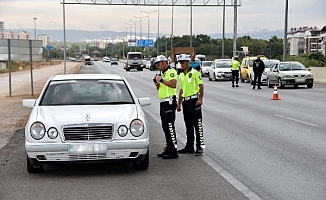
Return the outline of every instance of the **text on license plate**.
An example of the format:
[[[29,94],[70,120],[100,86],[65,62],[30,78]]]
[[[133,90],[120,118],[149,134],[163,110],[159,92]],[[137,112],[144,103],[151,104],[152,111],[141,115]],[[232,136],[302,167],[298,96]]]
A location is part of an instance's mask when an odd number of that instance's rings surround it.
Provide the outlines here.
[[[107,151],[107,145],[105,144],[70,144],[69,147],[69,153],[102,153],[106,153]]]
[[[305,81],[305,79],[301,78],[295,79],[295,82],[298,83],[304,83]]]

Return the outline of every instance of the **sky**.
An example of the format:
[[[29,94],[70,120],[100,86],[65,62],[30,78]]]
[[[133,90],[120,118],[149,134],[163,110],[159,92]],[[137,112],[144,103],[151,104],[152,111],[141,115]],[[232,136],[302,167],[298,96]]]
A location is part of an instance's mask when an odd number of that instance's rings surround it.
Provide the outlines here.
[[[117,6],[79,5],[65,5],[66,25],[66,29],[84,30],[91,31],[123,31],[123,27],[127,27],[130,32],[130,24],[135,24],[129,20],[137,21],[137,32],[140,32],[140,19],[133,16],[141,17],[148,16],[143,11],[149,12],[159,9],[156,6]],[[36,18],[36,28],[46,30],[63,30],[63,7],[59,0],[0,0],[0,21],[4,21],[4,29],[34,29],[34,18]],[[237,25],[238,33],[245,33],[263,30],[275,31],[280,30],[284,30],[285,6],[285,0],[240,0],[241,5],[238,9],[238,20]],[[326,25],[326,0],[288,0],[289,4],[288,28],[301,27],[305,26],[321,28]],[[217,7],[193,7],[193,18],[192,34],[207,34],[222,33],[222,19],[223,11],[221,6]],[[174,25],[173,29],[174,35],[190,35],[190,7],[174,7],[174,13],[173,20]],[[171,27],[172,22],[171,7],[160,7],[159,12],[160,33],[171,34]],[[233,33],[234,9],[231,7],[226,7],[226,21],[225,31],[228,33]],[[158,29],[158,13],[155,12],[150,15],[150,33],[157,33]],[[146,35],[148,28],[148,18],[142,18],[142,33]],[[82,2],[91,2],[91,0],[82,0]],[[226,4],[230,4],[231,0],[226,0]],[[131,30],[134,32],[134,25]],[[117,2],[122,0],[112,0]],[[195,1],[202,2],[202,0],[196,0]],[[187,0],[178,0],[181,2]]]

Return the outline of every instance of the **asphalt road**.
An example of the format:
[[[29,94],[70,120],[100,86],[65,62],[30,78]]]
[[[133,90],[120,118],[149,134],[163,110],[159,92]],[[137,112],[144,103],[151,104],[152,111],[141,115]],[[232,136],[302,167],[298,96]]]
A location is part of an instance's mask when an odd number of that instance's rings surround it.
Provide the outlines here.
[[[152,79],[156,72],[145,70],[141,72],[135,70],[124,72],[121,62],[119,66],[112,66],[108,63],[96,62],[96,65],[82,67],[82,73],[117,73],[125,76],[138,97],[150,97],[152,105],[144,107],[150,126],[151,133],[150,160],[150,168],[146,171],[133,171],[130,166],[118,164],[46,166],[44,173],[31,175],[26,173],[23,131],[18,131],[6,147],[0,150],[0,177],[1,181],[0,192],[0,199],[33,199],[37,198],[48,199],[189,199],[246,199],[244,195],[255,200],[255,194],[264,199],[300,199],[305,200],[326,198],[326,126],[325,122],[326,102],[326,86],[315,84],[314,88],[308,89],[303,87],[279,89],[280,101],[272,101],[273,89],[265,87],[261,90],[252,90],[248,83],[240,84],[240,88],[231,88],[230,82],[210,82],[204,77],[205,93],[204,97],[203,114],[204,137],[207,147],[204,151],[204,156],[181,155],[178,160],[163,160],[156,157],[164,145],[164,139],[159,120],[159,103]],[[183,147],[185,139],[185,133],[182,113],[178,113],[176,123],[178,143],[179,148]],[[238,179],[245,185],[239,184]]]
[[[273,89],[265,87],[261,90],[252,90],[248,83],[241,83],[239,88],[231,88],[230,82],[211,82],[204,78],[205,90],[203,112],[204,136],[206,144],[205,155],[221,166],[263,199],[326,199],[326,125],[325,121],[326,105],[326,85],[316,83],[312,90],[302,86],[298,88],[289,87],[277,90],[281,101],[272,101]],[[155,72],[146,70],[142,72],[135,71],[125,72],[122,66],[112,66],[100,63],[88,68],[97,70],[101,73],[118,73],[124,75],[128,80],[138,97],[151,97],[152,105],[144,108],[148,115],[159,121],[158,115],[159,111],[157,96],[152,80]],[[185,133],[182,113],[178,113],[176,125],[178,140],[185,141]],[[179,149],[184,146],[179,144]]]
[[[150,166],[148,170],[142,171],[133,170],[131,164],[127,163],[78,164],[70,165],[46,165],[44,173],[38,174],[28,174],[26,170],[26,156],[24,146],[24,130],[18,130],[8,144],[0,150],[0,200],[4,199],[8,200],[15,199],[33,200],[38,199],[82,199],[123,199],[129,200],[132,199],[150,200],[155,199],[173,199],[178,200],[201,199],[242,200],[247,198],[211,167],[199,157],[192,155],[180,155],[179,159],[171,160],[166,160],[156,157],[156,154],[162,151],[165,141],[161,126],[155,116],[148,115],[147,118],[149,122],[151,131],[150,144]],[[95,73],[94,68],[99,70],[110,65],[108,63],[98,63],[99,68],[92,66],[83,67],[82,73]]]

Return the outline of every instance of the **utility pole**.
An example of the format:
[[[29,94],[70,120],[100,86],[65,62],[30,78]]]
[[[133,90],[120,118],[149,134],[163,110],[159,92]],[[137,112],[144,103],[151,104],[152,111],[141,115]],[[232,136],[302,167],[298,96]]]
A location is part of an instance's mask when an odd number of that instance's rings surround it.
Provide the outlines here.
[[[223,29],[222,33],[223,31],[222,36],[222,59],[224,59],[225,55],[225,48],[224,50],[225,46],[224,47],[225,43],[225,0],[223,0]]]
[[[134,22],[135,26],[135,44],[134,51],[136,51],[137,42],[136,33],[136,27],[137,21],[131,20],[128,21]]]
[[[234,28],[233,43],[233,57],[237,56],[236,55],[236,48],[237,32],[237,0],[234,0]]]
[[[287,47],[288,45],[287,42],[288,44],[287,39],[287,31],[288,27],[287,29],[288,23],[288,0],[286,0],[285,9],[285,20],[284,33],[283,48],[283,61],[287,61]]]
[[[192,47],[192,24],[193,26],[192,19],[192,0],[190,0],[190,47]]]
[[[36,33],[36,19],[38,19],[34,17],[33,20],[34,18],[34,40],[38,39],[37,38]]]
[[[134,17],[139,19],[140,21],[140,40],[142,43],[142,19],[147,17],[149,16],[140,17],[134,16]],[[140,46],[140,50],[142,48],[141,44]]]
[[[148,51],[148,58],[150,61],[150,47],[149,43],[150,31],[150,14],[158,11],[156,10],[148,12],[146,11],[140,11],[146,13],[147,13],[148,17],[148,35],[147,40],[148,42],[147,41]]]

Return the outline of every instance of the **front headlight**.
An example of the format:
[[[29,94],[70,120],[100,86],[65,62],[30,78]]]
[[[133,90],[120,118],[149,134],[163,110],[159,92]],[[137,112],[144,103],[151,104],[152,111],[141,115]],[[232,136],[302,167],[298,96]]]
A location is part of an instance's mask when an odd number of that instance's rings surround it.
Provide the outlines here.
[[[217,73],[224,73],[222,71],[218,71]]]
[[[45,134],[45,126],[40,122],[37,122],[33,123],[30,129],[30,133],[33,139],[34,138],[35,140],[39,140],[43,138]]]
[[[144,131],[144,125],[142,121],[138,119],[136,119],[132,121],[130,125],[130,131],[133,136],[138,137],[142,135]]]
[[[128,128],[124,125],[121,125],[118,129],[118,135],[122,137],[125,137],[126,136],[128,132]]]
[[[52,139],[53,139],[57,138],[58,134],[58,132],[56,128],[52,127],[48,130],[48,132],[47,133],[49,138]]]
[[[313,75],[311,74],[307,74],[306,77],[313,77]]]

